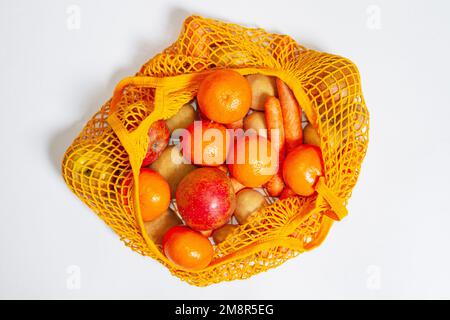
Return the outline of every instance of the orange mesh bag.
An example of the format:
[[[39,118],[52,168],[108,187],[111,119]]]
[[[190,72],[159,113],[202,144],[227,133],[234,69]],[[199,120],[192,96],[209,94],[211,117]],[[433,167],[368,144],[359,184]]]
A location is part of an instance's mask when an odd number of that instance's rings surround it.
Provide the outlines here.
[[[167,267],[171,273],[193,285],[202,286],[220,282],[246,278],[279,265],[291,258],[319,246],[326,236],[334,220],[339,220],[347,214],[346,205],[357,180],[368,142],[369,116],[361,90],[360,77],[356,66],[346,58],[306,49],[288,36],[268,33],[261,29],[248,28],[192,15],[185,20],[182,31],[176,42],[146,63],[135,76],[122,80],[117,86],[112,97],[88,123],[66,152],[62,164],[62,173],[69,188],[119,235],[125,244],[141,254],[154,258]],[[316,185],[316,195],[311,197],[295,196],[281,200],[267,197],[269,204],[245,224],[238,227],[224,242],[214,246],[214,259],[208,267],[199,271],[185,271],[176,266],[164,256],[161,246],[152,242],[145,231],[138,200],[139,191],[136,183],[148,144],[148,129],[155,120],[171,118],[185,104],[195,98],[201,80],[216,68],[231,68],[244,75],[259,73],[278,77],[290,87],[309,121],[319,133],[325,172]]]

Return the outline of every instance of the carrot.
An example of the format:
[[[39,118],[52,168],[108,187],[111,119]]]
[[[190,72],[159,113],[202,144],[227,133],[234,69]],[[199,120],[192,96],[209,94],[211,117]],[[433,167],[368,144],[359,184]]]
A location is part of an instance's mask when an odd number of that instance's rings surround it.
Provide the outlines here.
[[[292,92],[289,88],[284,82],[277,78],[276,82],[278,94],[280,101],[283,118],[284,129],[285,131],[286,147],[287,153],[298,145],[302,144],[303,134],[302,130],[301,119],[302,111]]]
[[[223,164],[219,166],[217,166],[217,169],[222,170],[220,171],[224,171],[223,172],[228,174],[229,171],[227,165]]]
[[[285,184],[281,174],[279,172],[273,176],[265,185],[265,187],[267,191],[270,196],[275,197],[279,196],[285,187]]]
[[[213,230],[207,230],[205,231],[200,231],[201,234],[206,237],[210,237],[212,234]]]
[[[265,116],[269,139],[274,146],[276,151],[279,153],[279,162],[281,168],[281,162],[284,158],[285,142],[285,132],[283,122],[282,110],[280,105],[280,101],[275,97],[271,96],[266,99],[265,105],[264,103]],[[278,130],[278,136],[276,133],[274,130]]]
[[[296,193],[291,189],[287,186],[285,186],[281,193],[279,197],[280,200],[291,197],[296,195]]]
[[[245,188],[246,187],[239,182],[239,181],[232,177],[230,178],[231,182],[231,183],[235,192],[236,193]]]
[[[225,124],[225,126],[229,129],[242,129],[243,127],[243,123],[244,125],[243,119],[239,119],[241,120],[238,120],[234,122],[229,124]]]

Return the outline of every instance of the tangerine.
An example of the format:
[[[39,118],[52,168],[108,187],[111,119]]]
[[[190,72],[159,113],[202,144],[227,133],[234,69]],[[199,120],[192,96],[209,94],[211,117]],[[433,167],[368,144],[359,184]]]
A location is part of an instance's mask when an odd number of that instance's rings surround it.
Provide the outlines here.
[[[228,162],[230,175],[246,187],[259,187],[268,182],[278,169],[277,151],[273,150],[270,141],[263,137],[255,134],[253,135],[241,137],[237,139],[232,153]]]
[[[252,94],[250,85],[245,77],[240,74],[236,71],[228,69],[229,70],[219,70],[215,71],[206,77],[201,83],[198,91],[197,98],[200,110],[206,117],[216,122],[224,124],[229,124],[241,120],[249,111],[252,100]]]
[[[283,178],[286,184],[297,194],[304,196],[309,196],[315,193],[314,187],[319,177],[323,175],[323,162],[320,148],[313,145],[304,144],[297,147],[288,153],[283,163]]]
[[[225,162],[227,155],[228,147],[230,139],[227,130],[223,125],[205,120],[196,121],[189,126],[185,135],[182,136],[182,142],[183,156],[192,163],[196,165],[207,166],[219,166]]]
[[[166,180],[158,173],[148,168],[142,168],[139,177],[139,201],[142,218],[145,222],[154,220],[167,210],[169,206],[171,197],[170,188]]]
[[[185,226],[174,226],[164,235],[162,244],[164,253],[169,260],[183,269],[191,271],[200,270],[208,266],[212,260],[214,252],[211,242],[204,236],[200,233]]]

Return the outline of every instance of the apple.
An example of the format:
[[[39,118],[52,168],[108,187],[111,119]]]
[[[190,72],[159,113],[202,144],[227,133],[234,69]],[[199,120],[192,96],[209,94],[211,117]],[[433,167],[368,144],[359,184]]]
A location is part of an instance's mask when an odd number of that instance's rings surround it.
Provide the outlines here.
[[[236,207],[236,199],[234,190],[230,180],[226,173],[216,168],[208,167],[202,167],[194,170],[184,177],[178,186],[176,193],[177,208],[186,225],[197,231],[204,231],[217,229],[227,223],[230,219]]]
[[[157,159],[169,143],[170,135],[170,131],[165,121],[163,120],[158,120],[151,125],[148,132],[149,142],[148,149],[145,157],[142,163],[143,167],[147,166],[157,160]]]

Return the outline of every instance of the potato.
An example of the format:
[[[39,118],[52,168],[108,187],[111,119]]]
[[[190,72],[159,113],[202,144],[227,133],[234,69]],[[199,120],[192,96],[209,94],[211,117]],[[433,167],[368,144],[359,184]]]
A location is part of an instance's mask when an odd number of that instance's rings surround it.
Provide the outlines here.
[[[190,164],[183,163],[184,159],[180,150],[177,146],[172,145],[167,147],[162,153],[156,161],[152,163],[149,167],[157,172],[166,179],[170,187],[172,197],[175,197],[175,192],[178,185],[181,180],[185,176],[190,172],[196,168],[194,165]]]
[[[252,93],[252,101],[251,108],[255,110],[260,110],[260,111],[264,110],[264,104],[268,96],[276,96],[276,85],[274,77],[267,76],[259,74],[254,74],[252,75],[248,75],[247,78],[251,87]]]
[[[244,120],[244,130],[248,130],[251,129],[255,130],[257,134],[266,138],[267,138],[267,127],[264,112],[260,112],[256,111],[248,115]]]
[[[176,129],[183,128],[187,128],[196,118],[197,114],[192,105],[188,103],[188,104],[183,105],[180,109],[177,114],[165,121],[170,131],[171,132],[172,132]]]
[[[246,51],[242,51],[238,46],[232,46],[226,47],[222,46],[219,50],[214,50],[209,57],[216,66],[228,67],[228,68],[248,65],[255,61],[255,57]]]
[[[145,229],[150,239],[156,244],[161,244],[163,238],[165,234],[171,227],[182,224],[182,220],[176,215],[176,213],[169,208],[169,209],[154,220],[148,222],[144,222]]]
[[[309,144],[314,145],[320,147],[321,141],[320,143],[320,138],[316,130],[312,125],[311,123],[308,123],[303,130],[304,142],[305,144]]]
[[[229,224],[225,224],[225,225],[213,231],[212,236],[215,243],[216,244],[218,244],[224,241],[238,226],[238,225]]]
[[[264,196],[260,193],[253,189],[247,188],[238,192],[236,196],[236,207],[234,215],[239,224],[244,224],[248,219],[252,215],[267,204]]]

